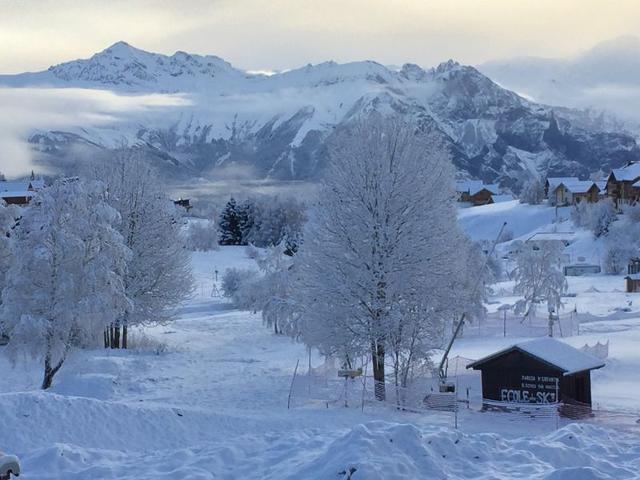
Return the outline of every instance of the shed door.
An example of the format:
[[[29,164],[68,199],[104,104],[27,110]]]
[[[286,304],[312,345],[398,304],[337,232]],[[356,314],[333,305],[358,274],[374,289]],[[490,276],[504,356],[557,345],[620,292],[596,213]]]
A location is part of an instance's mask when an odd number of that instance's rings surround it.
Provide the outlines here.
[[[582,403],[588,403],[586,388],[586,382],[584,376],[579,377],[575,378],[575,400]]]

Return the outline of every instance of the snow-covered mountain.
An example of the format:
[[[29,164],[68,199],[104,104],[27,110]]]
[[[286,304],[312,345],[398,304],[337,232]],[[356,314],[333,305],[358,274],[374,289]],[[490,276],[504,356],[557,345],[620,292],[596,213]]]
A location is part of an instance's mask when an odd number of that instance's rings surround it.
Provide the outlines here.
[[[370,109],[416,118],[437,132],[448,145],[461,174],[514,187],[521,178],[534,172],[586,176],[591,172],[620,165],[629,160],[640,160],[640,150],[634,138],[589,113],[536,104],[501,87],[472,67],[449,61],[427,70],[409,63],[397,70],[369,61],[341,64],[326,62],[268,76],[247,73],[214,56],[201,56],[178,52],[171,56],[144,52],[121,41],[88,59],[58,64],[43,72],[0,76],[0,85],[12,87],[47,87],[110,90],[125,98],[159,94],[177,95],[184,100],[161,110],[148,109],[122,113],[112,122],[54,131],[43,130],[30,134],[30,142],[52,163],[62,160],[79,145],[96,149],[113,147],[125,139],[150,151],[171,175],[213,177],[226,166],[245,168],[258,178],[293,179],[316,179],[326,159],[325,140],[337,126]]]
[[[477,68],[502,85],[521,93],[541,102],[579,108],[592,108],[609,111],[640,125],[640,115],[638,107],[640,103],[640,38],[632,36],[624,36],[599,43],[589,50],[569,58],[549,58],[523,57],[487,62]]]

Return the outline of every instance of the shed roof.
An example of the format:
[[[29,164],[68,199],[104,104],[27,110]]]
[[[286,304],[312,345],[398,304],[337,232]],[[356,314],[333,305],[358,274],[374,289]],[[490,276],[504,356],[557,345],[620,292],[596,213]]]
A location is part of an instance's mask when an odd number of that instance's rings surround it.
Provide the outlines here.
[[[475,369],[488,361],[508,353],[514,350],[518,350],[527,354],[543,362],[551,365],[561,370],[565,376],[584,371],[601,368],[605,365],[601,360],[593,356],[583,352],[565,343],[549,337],[544,337],[515,344],[469,364],[466,368],[473,368]]]
[[[638,280],[640,280],[640,273],[635,273],[637,274],[630,274],[625,277],[625,279]]]

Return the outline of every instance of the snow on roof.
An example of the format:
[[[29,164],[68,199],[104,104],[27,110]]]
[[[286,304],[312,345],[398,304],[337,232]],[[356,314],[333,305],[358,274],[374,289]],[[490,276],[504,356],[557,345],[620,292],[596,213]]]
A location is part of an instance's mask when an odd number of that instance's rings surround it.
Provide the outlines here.
[[[468,365],[467,368],[474,368],[479,365],[515,349],[526,353],[544,362],[552,365],[563,371],[564,376],[588,370],[597,369],[602,367],[606,364],[601,360],[589,354],[583,352],[565,343],[549,337],[544,337],[515,344],[474,362]]]
[[[625,279],[628,278],[632,280],[640,280],[640,273],[635,273],[637,274],[630,274],[625,277]]]
[[[28,197],[32,197],[36,194],[32,191],[26,190],[20,190],[18,191],[0,191],[0,198],[9,198]]]
[[[549,185],[549,190],[552,191],[560,185],[560,183],[571,182],[577,182],[580,180],[576,177],[549,177],[548,176],[547,181]]]
[[[534,241],[573,241],[575,238],[575,232],[537,232],[532,235],[526,240],[527,242]]]
[[[25,181],[0,181],[0,192],[7,192],[27,190],[29,186],[29,182]]]
[[[462,192],[466,192],[473,195],[485,189],[492,193],[496,195],[500,193],[497,185],[491,184],[485,184],[479,180],[468,180],[456,182],[456,191],[460,193]]]
[[[586,193],[595,185],[599,190],[599,188],[594,181],[571,181],[571,182],[568,181],[560,183],[565,186],[566,189],[573,193]]]
[[[612,170],[612,174],[614,175],[616,180],[621,181],[635,181],[640,179],[640,163],[630,163],[624,167]]]
[[[640,180],[637,181],[631,185],[634,187],[640,188]]]

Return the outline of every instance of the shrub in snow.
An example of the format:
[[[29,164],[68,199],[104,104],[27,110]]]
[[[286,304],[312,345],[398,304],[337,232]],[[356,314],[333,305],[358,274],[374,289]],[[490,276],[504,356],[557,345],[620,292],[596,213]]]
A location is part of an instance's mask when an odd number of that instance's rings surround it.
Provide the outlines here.
[[[222,277],[222,283],[221,285],[224,297],[235,299],[233,303],[237,303],[236,296],[242,286],[254,280],[258,273],[254,270],[237,268],[227,268]]]
[[[623,208],[623,213],[631,222],[640,224],[640,203],[637,203],[633,205],[625,205]]]
[[[188,227],[187,232],[187,245],[190,250],[195,251],[209,251],[218,249],[218,230],[214,223],[210,221],[202,221],[198,222],[191,222]]]
[[[156,355],[161,355],[167,353],[169,349],[167,344],[146,334],[142,331],[133,331],[130,333],[128,347],[129,349],[144,353],[152,353]]]
[[[512,230],[508,228],[504,228],[498,239],[498,243],[502,243],[507,242],[513,240],[514,236],[514,234]]]
[[[520,193],[519,198],[520,203],[524,203],[533,205],[537,205],[542,203],[544,199],[544,185],[541,180],[537,177],[533,177],[525,182]]]
[[[313,224],[305,233],[305,242],[295,258],[296,284],[292,293],[295,305],[300,309],[302,339],[325,354],[340,356],[347,365],[359,355],[371,355],[378,399],[385,398],[385,368],[388,357],[392,356],[399,383],[417,362],[424,360],[435,345],[441,345],[442,324],[464,307],[452,300],[452,286],[460,283],[460,276],[469,275],[466,265],[461,265],[462,237],[457,225],[453,186],[454,174],[451,162],[441,145],[417,125],[373,114],[334,133],[329,143],[330,158]]]
[[[84,184],[77,180],[57,181],[40,192],[23,212],[12,248],[14,260],[7,273],[0,314],[5,329],[10,338],[9,347],[13,356],[24,353],[42,360],[44,369],[43,389],[48,388],[73,347],[95,345],[107,326],[132,308],[126,293],[124,276],[131,254],[115,227],[121,221],[118,213],[106,203],[106,191],[100,183]]]

